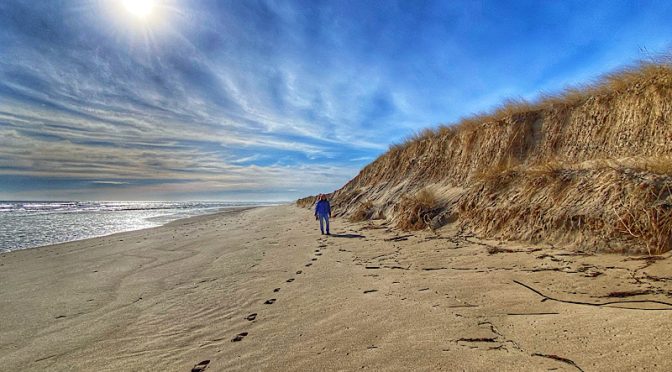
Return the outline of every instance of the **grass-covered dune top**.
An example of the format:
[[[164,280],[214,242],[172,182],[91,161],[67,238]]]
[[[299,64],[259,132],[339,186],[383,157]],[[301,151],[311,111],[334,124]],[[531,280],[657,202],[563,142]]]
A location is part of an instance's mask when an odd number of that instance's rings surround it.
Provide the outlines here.
[[[607,75],[591,85],[569,89],[558,95],[541,97],[537,102],[509,101],[493,112],[466,118],[456,124],[422,132],[402,143],[393,146],[333,195],[333,203],[338,214],[357,219],[386,218],[404,229],[437,228],[446,223],[457,222],[487,237],[535,241],[558,242],[592,250],[658,253],[670,250],[672,246],[672,66],[668,60],[646,63]]]

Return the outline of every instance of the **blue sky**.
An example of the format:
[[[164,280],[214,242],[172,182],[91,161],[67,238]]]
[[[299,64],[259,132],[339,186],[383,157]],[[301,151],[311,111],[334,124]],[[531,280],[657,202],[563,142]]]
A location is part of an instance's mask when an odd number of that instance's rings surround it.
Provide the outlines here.
[[[285,200],[338,188],[392,144],[423,128],[452,123],[461,117],[491,109],[507,97],[534,99],[537,95],[595,79],[602,74],[670,50],[672,42],[672,1],[373,1],[257,1],[155,0],[151,13],[143,18],[130,13],[121,0],[3,0],[0,4],[0,199],[151,200]]]

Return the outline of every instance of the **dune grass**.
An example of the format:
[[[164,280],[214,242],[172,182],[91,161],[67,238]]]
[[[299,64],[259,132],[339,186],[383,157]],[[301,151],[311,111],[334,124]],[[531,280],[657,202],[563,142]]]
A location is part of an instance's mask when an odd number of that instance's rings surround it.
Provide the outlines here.
[[[660,253],[671,249],[669,238],[672,224],[667,206],[669,184],[666,177],[672,176],[672,63],[669,57],[641,63],[606,75],[585,85],[568,88],[556,94],[541,94],[537,100],[510,99],[491,111],[464,118],[457,123],[422,130],[396,145],[362,170],[356,177],[333,195],[342,213],[359,218],[369,215],[369,209],[361,200],[375,201],[400,228],[412,230],[426,227],[427,211],[437,207],[419,194],[429,185],[461,188],[459,219],[484,235],[535,241],[570,241],[606,250],[641,251]],[[644,179],[649,186],[639,189]]]
[[[359,222],[369,220],[373,218],[375,212],[373,203],[369,201],[361,202],[359,206],[349,217],[350,222]]]
[[[672,250],[672,175],[658,175],[620,165],[608,166],[598,163],[591,167],[563,167],[555,163],[547,167],[519,170],[509,170],[476,182],[461,198],[458,207],[463,222],[481,234],[507,239],[535,241],[560,241],[566,243],[579,243],[600,251],[658,254]]]
[[[426,189],[422,189],[414,195],[410,197],[406,196],[402,198],[401,202],[395,207],[397,221],[396,226],[401,229],[409,231],[416,230],[421,230],[429,227],[430,220],[436,214],[438,205],[436,195],[432,192]]]

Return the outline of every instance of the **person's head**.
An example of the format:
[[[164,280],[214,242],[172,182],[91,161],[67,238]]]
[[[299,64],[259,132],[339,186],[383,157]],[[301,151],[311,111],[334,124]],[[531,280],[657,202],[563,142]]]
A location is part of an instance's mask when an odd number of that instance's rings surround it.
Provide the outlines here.
[[[320,200],[326,200],[327,198],[325,194],[320,194]]]

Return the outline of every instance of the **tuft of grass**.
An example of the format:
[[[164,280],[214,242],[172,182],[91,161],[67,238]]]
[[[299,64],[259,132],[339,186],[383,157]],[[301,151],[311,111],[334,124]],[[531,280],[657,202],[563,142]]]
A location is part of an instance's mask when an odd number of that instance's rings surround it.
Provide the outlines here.
[[[349,220],[352,222],[359,222],[369,220],[373,218],[375,212],[373,203],[370,201],[367,201],[360,203],[358,208],[350,215]]]
[[[438,206],[437,199],[434,193],[426,189],[423,189],[411,197],[403,197],[400,203],[395,206],[395,210],[397,218],[397,227],[403,230],[411,231],[414,230],[421,230],[429,227],[430,220],[438,213]]]
[[[508,161],[503,161],[494,166],[485,168],[474,175],[473,178],[475,180],[480,180],[501,179],[503,175],[508,174],[514,173],[516,168],[519,164],[509,158]]]
[[[427,189],[421,189],[415,196],[415,200],[420,204],[429,206],[433,208],[437,203],[437,199],[435,194]]]
[[[536,111],[540,109],[540,105],[528,101],[522,98],[508,98],[503,101],[489,116],[489,120],[494,120],[501,121],[513,117],[517,115],[531,112]]]

